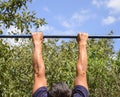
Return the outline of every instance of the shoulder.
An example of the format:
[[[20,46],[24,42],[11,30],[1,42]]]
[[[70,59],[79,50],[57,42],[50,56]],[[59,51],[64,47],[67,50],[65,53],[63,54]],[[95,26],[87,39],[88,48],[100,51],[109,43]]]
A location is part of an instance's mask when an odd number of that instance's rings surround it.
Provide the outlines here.
[[[47,97],[48,93],[47,87],[45,86],[38,88],[35,92],[32,97]]]
[[[88,90],[83,86],[79,85],[75,85],[72,93],[72,97],[88,97]]]

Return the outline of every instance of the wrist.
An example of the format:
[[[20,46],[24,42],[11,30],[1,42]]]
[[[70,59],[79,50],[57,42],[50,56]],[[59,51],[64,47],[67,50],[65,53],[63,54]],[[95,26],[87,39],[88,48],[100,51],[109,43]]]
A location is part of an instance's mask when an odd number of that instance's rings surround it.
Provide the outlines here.
[[[40,51],[42,55],[42,45],[36,44],[34,46],[34,50],[35,50],[40,53]]]
[[[87,41],[81,41],[80,40],[79,45],[83,45],[86,46],[87,45]]]
[[[34,45],[42,45],[42,41],[34,41]]]
[[[77,42],[80,43],[87,43],[87,40],[83,39],[81,39]]]
[[[34,46],[34,48],[42,49],[42,43],[35,43]]]

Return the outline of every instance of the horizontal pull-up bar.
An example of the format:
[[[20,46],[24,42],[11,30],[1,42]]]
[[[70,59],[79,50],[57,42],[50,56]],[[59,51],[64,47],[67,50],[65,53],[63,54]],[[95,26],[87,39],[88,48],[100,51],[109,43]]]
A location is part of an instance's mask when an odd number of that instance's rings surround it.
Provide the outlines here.
[[[33,36],[29,35],[0,35],[0,38],[31,38]],[[69,36],[71,35],[67,36],[69,35],[63,36],[65,35],[58,35],[60,36],[56,35],[46,35],[42,37],[47,38],[77,38],[77,36],[71,36],[73,35]],[[91,36],[87,36],[90,38],[120,38],[120,35],[113,35],[115,36],[109,35],[95,35]]]

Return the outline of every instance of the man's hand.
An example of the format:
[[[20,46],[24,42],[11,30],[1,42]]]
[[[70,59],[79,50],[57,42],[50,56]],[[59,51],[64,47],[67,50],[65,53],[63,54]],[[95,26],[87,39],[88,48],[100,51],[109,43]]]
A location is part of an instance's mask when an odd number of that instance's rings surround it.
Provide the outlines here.
[[[41,33],[32,33],[32,38],[34,45],[42,43],[43,39],[43,34]]]
[[[86,33],[79,33],[77,37],[77,41],[79,45],[86,45],[87,43],[88,38],[88,34]]]

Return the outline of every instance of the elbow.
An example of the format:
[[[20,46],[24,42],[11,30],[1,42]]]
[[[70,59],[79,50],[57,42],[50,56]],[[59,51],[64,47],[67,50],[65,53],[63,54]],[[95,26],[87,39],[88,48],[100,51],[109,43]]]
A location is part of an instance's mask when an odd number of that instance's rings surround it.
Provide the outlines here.
[[[76,77],[86,77],[86,72],[84,71],[78,71],[78,74],[77,72]]]
[[[34,67],[34,74],[39,77],[39,76],[43,76],[41,75],[45,74],[45,67],[43,66],[38,66]]]

